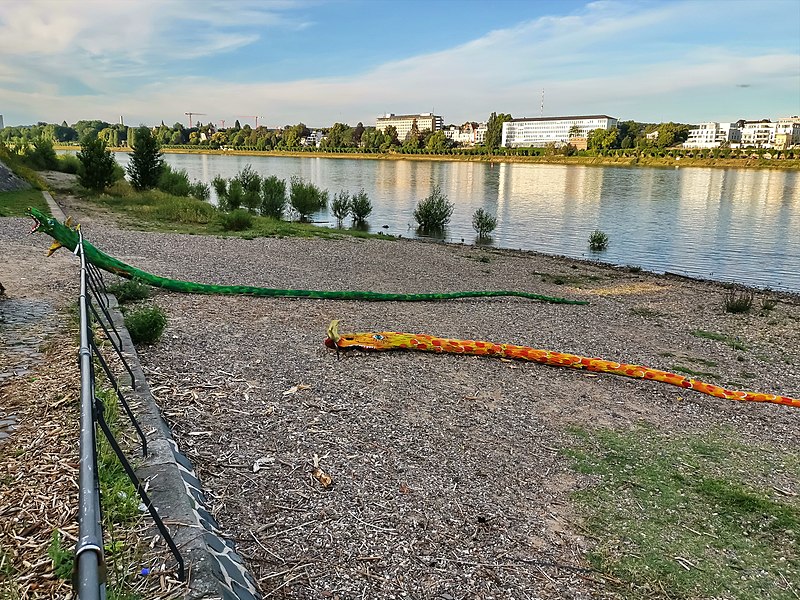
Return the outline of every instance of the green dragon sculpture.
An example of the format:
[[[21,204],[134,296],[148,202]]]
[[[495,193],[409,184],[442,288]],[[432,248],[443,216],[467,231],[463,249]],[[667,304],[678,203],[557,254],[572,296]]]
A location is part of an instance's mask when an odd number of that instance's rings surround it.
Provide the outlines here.
[[[130,279],[137,279],[149,285],[172,291],[203,294],[218,294],[249,295],[267,297],[293,297],[319,299],[331,299],[377,301],[428,301],[447,300],[460,298],[513,296],[552,303],[586,305],[586,301],[566,299],[519,291],[462,291],[458,292],[406,294],[402,293],[383,293],[367,291],[334,291],[279,289],[238,285],[213,285],[172,279],[152,274],[129,265],[102,252],[84,239],[83,244],[87,260],[97,267],[113,274]],[[30,233],[40,231],[46,233],[55,240],[49,250],[48,256],[61,247],[74,251],[79,242],[78,225],[73,226],[70,218],[64,224],[52,217],[48,217],[34,208],[29,208],[28,213],[35,221]]]

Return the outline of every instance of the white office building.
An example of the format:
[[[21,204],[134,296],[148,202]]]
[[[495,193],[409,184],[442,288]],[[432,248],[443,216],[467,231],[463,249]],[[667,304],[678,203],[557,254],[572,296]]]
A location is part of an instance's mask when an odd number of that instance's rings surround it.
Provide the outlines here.
[[[436,131],[444,129],[444,122],[443,117],[435,115],[431,113],[424,113],[409,115],[396,115],[392,113],[388,113],[383,116],[376,119],[376,129],[385,132],[386,128],[393,125],[397,131],[399,141],[404,141],[411,130],[415,120],[420,133],[425,130]]]
[[[587,138],[590,131],[597,129],[610,129],[617,126],[618,119],[605,115],[590,115],[588,116],[570,116],[514,119],[503,123],[501,146],[506,147],[543,147],[550,143],[554,143],[558,145],[568,143],[571,137]]]
[[[729,123],[707,122],[696,125],[688,131],[688,139],[684,142],[683,147],[688,148],[715,148],[720,147],[723,143],[734,144],[741,142],[742,132],[737,123]]]

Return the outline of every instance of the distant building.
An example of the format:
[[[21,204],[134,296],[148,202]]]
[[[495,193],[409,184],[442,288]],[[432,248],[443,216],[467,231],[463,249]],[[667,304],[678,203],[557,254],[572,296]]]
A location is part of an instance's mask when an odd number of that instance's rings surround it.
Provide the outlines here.
[[[773,147],[779,149],[786,149],[795,146],[800,145],[800,116],[779,118],[776,123],[775,134],[773,142]],[[0,126],[3,121],[0,118]]]
[[[416,120],[418,130],[421,132],[425,130],[436,131],[443,129],[444,125],[443,117],[427,113],[408,115],[396,115],[392,113],[388,113],[383,116],[376,119],[376,129],[385,132],[386,128],[393,125],[397,131],[398,139],[403,142],[411,130],[414,121]]]
[[[554,143],[558,145],[569,143],[571,137],[586,138],[591,130],[598,129],[610,129],[617,126],[618,119],[605,115],[590,115],[588,116],[571,116],[512,119],[503,123],[501,146],[506,147],[542,147],[550,143]]]
[[[313,130],[307,137],[301,138],[300,145],[308,147],[309,146],[320,147],[322,141],[326,136],[323,135],[322,131],[317,130]]]
[[[688,148],[715,148],[719,147],[724,143],[734,145],[740,143],[742,138],[742,132],[737,123],[729,123],[707,122],[694,126],[689,130],[687,140],[683,143],[683,147]]]
[[[3,115],[1,113],[0,115],[0,129],[1,131],[4,127]]]
[[[486,123],[467,122],[460,126],[452,125],[445,129],[444,132],[446,137],[464,146],[473,146],[481,144],[485,141],[486,127]]]
[[[776,124],[766,120],[760,121],[745,121],[742,128],[741,147],[747,147],[766,148],[771,147],[775,136]]]

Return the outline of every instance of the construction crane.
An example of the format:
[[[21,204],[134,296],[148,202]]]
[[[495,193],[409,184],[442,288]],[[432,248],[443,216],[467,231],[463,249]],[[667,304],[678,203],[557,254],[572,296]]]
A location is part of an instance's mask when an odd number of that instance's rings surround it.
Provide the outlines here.
[[[257,130],[258,126],[258,118],[264,118],[260,116],[244,115],[237,115],[238,118],[243,118],[254,119],[255,121],[255,127]]]
[[[189,117],[189,126],[190,130],[193,126],[192,121],[192,116],[195,115],[206,115],[206,113],[188,112],[183,113]]]

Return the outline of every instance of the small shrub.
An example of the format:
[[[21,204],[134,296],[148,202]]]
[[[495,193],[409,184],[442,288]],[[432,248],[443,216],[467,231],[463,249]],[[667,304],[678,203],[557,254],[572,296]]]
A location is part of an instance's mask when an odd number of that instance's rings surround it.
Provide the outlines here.
[[[299,215],[300,221],[308,221],[310,216],[316,212],[323,210],[327,207],[328,199],[328,195],[327,191],[323,191],[311,182],[306,182],[298,177],[293,176],[290,181],[290,203],[292,207]]]
[[[218,198],[218,205],[221,210],[229,210],[227,199],[228,197],[228,180],[217,174],[212,180],[211,184]]]
[[[152,344],[159,340],[167,323],[166,315],[160,307],[154,305],[135,310],[126,315],[124,321],[127,329],[134,344]]]
[[[208,201],[210,197],[210,186],[206,183],[198,180],[190,184],[189,191],[189,195],[199,200]]]
[[[602,251],[607,249],[609,241],[608,235],[598,229],[596,229],[590,234],[589,239],[589,246],[592,251]]]
[[[251,213],[244,209],[236,209],[229,213],[221,213],[219,218],[222,229],[226,231],[243,231],[252,227],[253,221],[253,217]]]
[[[151,288],[138,279],[135,278],[131,280],[122,280],[107,286],[107,291],[115,296],[120,304],[125,304],[146,299],[151,296]]]
[[[766,295],[761,298],[761,306],[762,310],[767,311],[771,311],[777,306],[778,300],[775,296]],[[767,289],[766,292],[769,294],[771,290]]]
[[[80,168],[81,163],[77,156],[73,154],[58,155],[58,162],[56,168],[60,172],[72,174],[77,174]]]
[[[40,169],[55,170],[58,165],[58,160],[51,140],[43,136],[33,140],[31,147],[26,150],[26,158],[34,168]]]
[[[435,184],[429,196],[419,202],[413,213],[420,229],[424,231],[430,231],[441,230],[449,223],[454,207],[453,203],[449,202],[446,195],[442,193],[440,186]]]
[[[362,188],[358,193],[353,195],[350,202],[350,213],[353,220],[357,226],[362,225],[366,222],[367,217],[371,214],[373,207],[371,202],[365,191]]]
[[[234,179],[234,181],[238,181],[241,186],[242,192],[242,200],[241,205],[253,212],[260,208],[262,201],[261,195],[262,181],[260,175],[253,169],[251,165],[248,165],[240,171]]]
[[[342,227],[342,221],[346,218],[350,211],[350,207],[351,201],[349,192],[342,190],[334,196],[334,198],[331,204],[331,211],[336,218],[338,227]]]
[[[235,211],[241,208],[244,200],[244,191],[241,183],[237,178],[230,181],[226,198],[226,210]]]
[[[273,175],[263,179],[261,185],[262,189],[260,210],[262,215],[279,220],[283,218],[283,214],[285,210],[287,201],[286,194],[286,181]]]
[[[480,238],[485,238],[496,228],[497,222],[496,216],[489,213],[482,208],[478,208],[474,213],[472,219],[472,224],[473,228],[478,234]]]
[[[732,313],[743,313],[748,312],[752,306],[754,295],[753,291],[732,289],[725,294],[724,299],[724,306],[725,312]]]
[[[162,167],[158,181],[157,188],[166,193],[176,196],[185,197],[190,195],[190,183],[188,173],[184,169],[174,170],[166,163]]]

